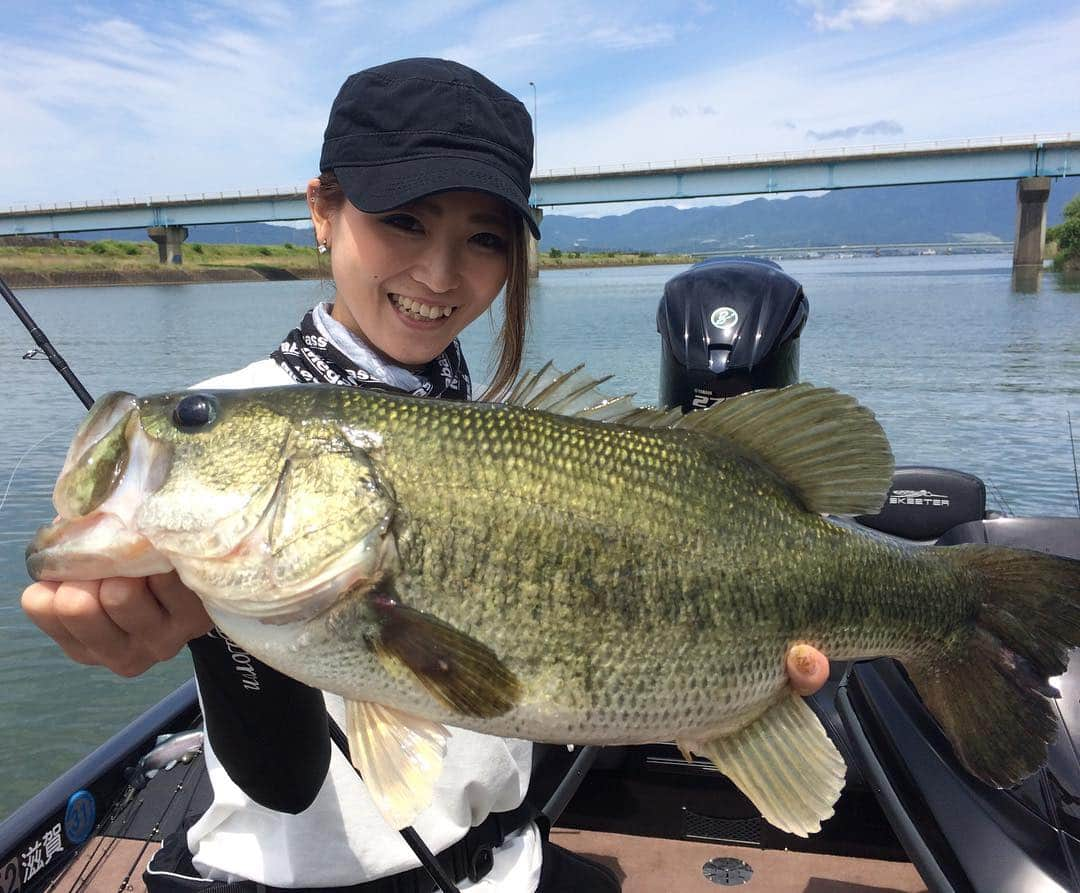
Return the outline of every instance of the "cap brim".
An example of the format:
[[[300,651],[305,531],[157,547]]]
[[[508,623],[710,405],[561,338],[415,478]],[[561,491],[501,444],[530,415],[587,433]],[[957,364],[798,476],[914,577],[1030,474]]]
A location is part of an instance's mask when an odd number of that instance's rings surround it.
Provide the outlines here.
[[[472,190],[487,193],[503,200],[521,214],[534,237],[540,240],[540,230],[531,212],[527,196],[513,180],[496,167],[470,158],[440,156],[361,166],[336,166],[333,170],[346,196],[355,207],[367,213],[379,213],[396,208],[426,196],[454,190]]]

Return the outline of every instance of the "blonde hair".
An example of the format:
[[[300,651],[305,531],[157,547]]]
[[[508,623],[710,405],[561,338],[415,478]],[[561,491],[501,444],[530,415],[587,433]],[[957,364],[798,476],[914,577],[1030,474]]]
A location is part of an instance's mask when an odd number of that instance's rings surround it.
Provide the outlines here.
[[[530,236],[524,220],[516,210],[510,210],[512,227],[507,256],[507,277],[504,290],[503,317],[496,340],[497,358],[493,379],[479,399],[484,400],[496,400],[504,396],[519,374],[524,352],[524,343],[528,325],[530,296],[528,276],[528,240]],[[337,210],[345,203],[346,197],[333,171],[326,171],[319,175],[319,187],[316,199],[326,211]]]

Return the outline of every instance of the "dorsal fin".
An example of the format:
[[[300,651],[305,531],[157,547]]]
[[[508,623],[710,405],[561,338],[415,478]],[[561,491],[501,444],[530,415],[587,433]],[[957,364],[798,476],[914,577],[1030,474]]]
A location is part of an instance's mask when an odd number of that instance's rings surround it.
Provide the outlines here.
[[[638,407],[632,404],[633,393],[611,398],[598,388],[612,376],[594,378],[584,371],[584,364],[580,365],[567,372],[560,372],[549,360],[539,372],[526,371],[516,382],[502,402],[518,406],[598,421],[612,422],[639,427],[668,427],[682,414],[678,408],[669,411]]]
[[[805,382],[776,390],[755,391],[733,397],[704,410],[683,416],[672,426],[732,440],[769,467],[793,488],[808,511],[841,514],[870,514],[881,509],[893,477],[894,461],[887,437],[871,411],[857,403],[854,398],[829,388],[817,388]]]
[[[872,412],[838,391],[802,383],[781,389],[755,391],[729,398],[705,410],[684,415],[679,407],[668,410],[633,406],[631,394],[612,398],[597,389],[611,377],[592,378],[581,365],[562,373],[549,362],[539,372],[522,374],[505,399],[506,403],[575,417],[645,428],[682,428],[733,441],[765,464],[790,486],[808,511],[838,514],[869,514],[880,510],[892,481],[894,462],[887,438]]]

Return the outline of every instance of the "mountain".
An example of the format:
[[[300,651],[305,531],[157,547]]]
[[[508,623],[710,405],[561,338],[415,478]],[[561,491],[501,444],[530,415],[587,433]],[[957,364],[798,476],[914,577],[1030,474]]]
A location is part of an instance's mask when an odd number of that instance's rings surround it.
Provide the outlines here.
[[[917,243],[999,239],[1008,243],[1013,240],[1016,214],[1015,182],[996,181],[835,190],[822,196],[797,196],[785,199],[756,198],[734,205],[679,209],[669,206],[655,206],[620,215],[588,219],[548,212],[542,219],[542,249],[597,251],[703,252],[744,248]],[[258,223],[190,226],[187,242],[313,245],[312,230]],[[1061,223],[1063,206],[1080,192],[1080,177],[1053,181],[1048,206],[1048,224]],[[139,240],[146,236],[137,229],[74,234],[69,238]]]
[[[624,215],[595,218],[581,218],[550,213],[542,219],[543,249],[600,251],[617,250],[668,252],[702,252],[753,247],[825,246],[964,241],[1013,240],[1016,214],[1015,182],[999,181],[836,190],[817,197],[797,196],[785,199],[756,198],[736,205],[680,209],[668,206],[644,208]],[[1060,223],[1065,203],[1080,192],[1080,178],[1053,181],[1048,208],[1048,224]]]

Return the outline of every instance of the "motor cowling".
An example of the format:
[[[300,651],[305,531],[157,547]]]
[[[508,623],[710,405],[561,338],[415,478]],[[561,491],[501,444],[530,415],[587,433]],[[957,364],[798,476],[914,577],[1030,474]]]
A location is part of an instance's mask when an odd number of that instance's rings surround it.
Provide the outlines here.
[[[785,273],[777,263],[762,258],[716,258],[698,263],[667,282],[657,312],[657,329],[661,337],[660,404],[667,407],[679,405],[686,411],[704,408],[726,397],[756,389],[781,387],[798,381],[800,335],[808,317],[809,307],[800,283]]]

